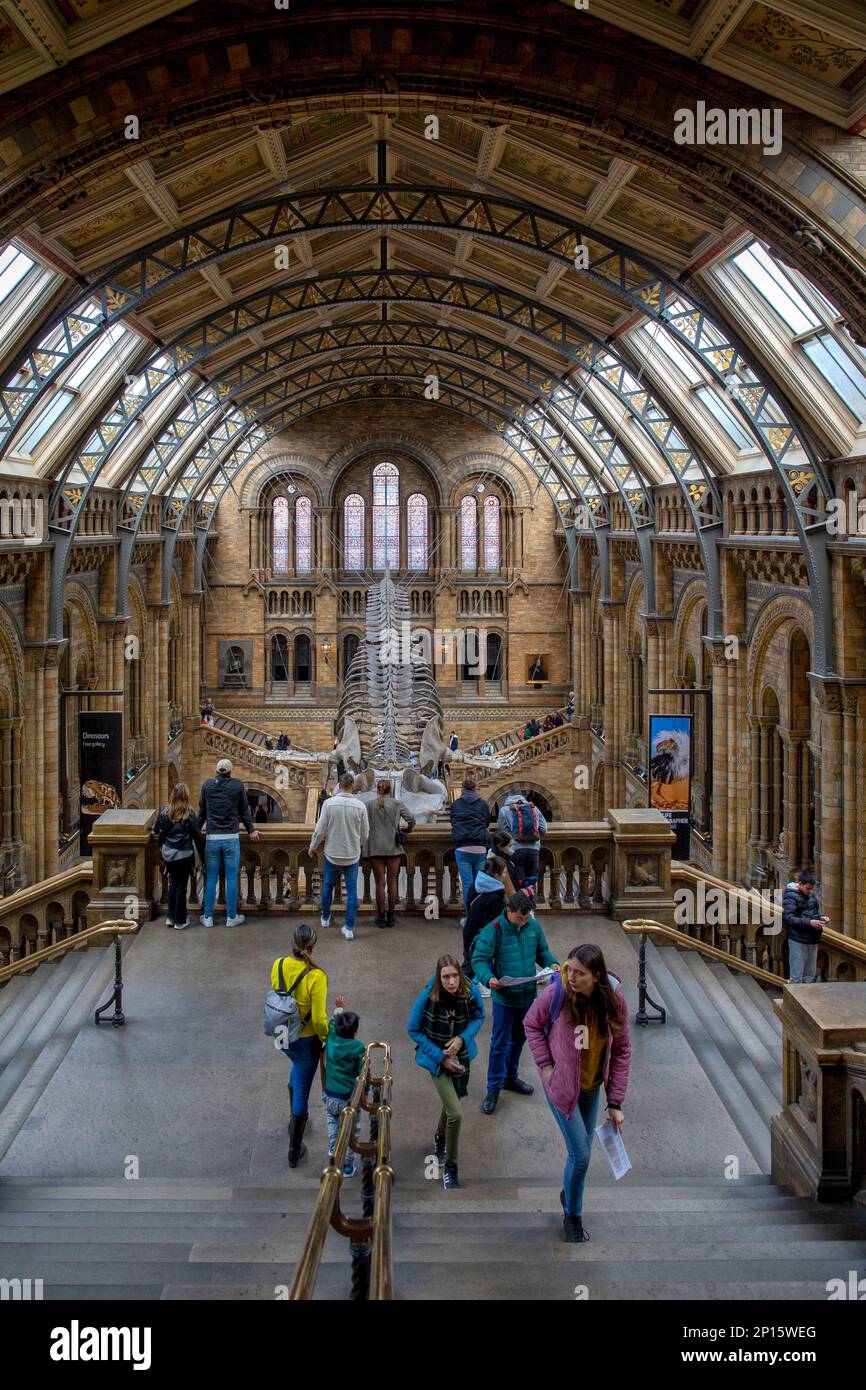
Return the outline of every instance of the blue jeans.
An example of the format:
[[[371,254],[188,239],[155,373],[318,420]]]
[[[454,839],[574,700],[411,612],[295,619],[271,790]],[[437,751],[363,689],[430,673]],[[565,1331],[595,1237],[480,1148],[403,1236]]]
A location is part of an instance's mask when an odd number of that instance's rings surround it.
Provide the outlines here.
[[[810,983],[815,982],[817,975],[817,963],[818,943],[808,944],[796,941],[788,937],[789,972],[791,983]]]
[[[288,1084],[290,1088],[292,1101],[291,1108],[293,1116],[307,1115],[310,1091],[318,1066],[322,1045],[317,1035],[300,1037],[286,1048],[281,1049],[291,1059],[292,1067]]]
[[[238,911],[238,879],[240,863],[240,845],[239,838],[215,841],[207,837],[205,843],[205,883],[203,905],[203,916],[209,919],[213,916],[220,864],[224,864],[227,918],[236,918]]]
[[[464,909],[468,910],[468,898],[469,890],[474,884],[477,873],[482,868],[486,858],[486,853],[469,853],[461,849],[455,849],[455,859],[461,882],[464,905]]]
[[[563,1179],[563,1189],[565,1196],[565,1214],[575,1216],[582,1215],[584,1188],[591,1157],[593,1139],[596,1126],[601,1093],[601,1086],[580,1093],[577,1104],[570,1120],[555,1106],[544,1092],[554,1118],[564,1137],[567,1153]]]
[[[498,1093],[505,1082],[517,1079],[520,1056],[526,1038],[522,1020],[527,1010],[502,1006],[494,1002],[492,1009],[492,1029],[489,1049],[487,1087],[488,1092]]]
[[[349,930],[353,929],[356,917],[358,900],[357,893],[357,881],[360,861],[347,865],[336,865],[324,857],[324,864],[322,884],[321,917],[326,920],[330,918],[334,887],[340,874],[344,877],[346,890],[345,927]]]

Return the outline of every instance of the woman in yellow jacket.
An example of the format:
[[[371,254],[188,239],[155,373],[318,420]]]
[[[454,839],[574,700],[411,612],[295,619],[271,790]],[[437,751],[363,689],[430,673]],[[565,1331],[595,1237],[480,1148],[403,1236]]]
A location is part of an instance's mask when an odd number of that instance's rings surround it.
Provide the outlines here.
[[[313,926],[304,923],[294,927],[292,955],[274,961],[271,974],[271,988],[289,990],[297,1002],[303,1023],[300,1035],[294,1042],[280,1049],[291,1059],[292,1067],[288,1084],[291,1104],[289,1135],[288,1166],[294,1168],[307,1151],[302,1139],[308,1116],[309,1095],[328,1030],[327,1005],[327,975],[314,961],[313,951],[317,942],[317,934]],[[282,960],[284,985],[280,984],[280,964]]]

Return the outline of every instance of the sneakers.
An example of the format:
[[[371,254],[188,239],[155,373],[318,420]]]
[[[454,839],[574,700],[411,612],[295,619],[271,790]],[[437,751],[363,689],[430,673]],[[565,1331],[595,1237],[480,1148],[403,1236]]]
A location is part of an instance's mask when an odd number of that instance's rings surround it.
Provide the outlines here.
[[[437,1162],[440,1167],[444,1164],[446,1153],[445,1136],[437,1132],[434,1135],[434,1156]]]
[[[344,925],[343,925],[341,929],[341,935],[347,940],[354,940],[354,931]]]
[[[239,914],[234,917],[227,918],[226,925],[228,927],[235,927],[245,923],[245,915]]]
[[[327,929],[330,925],[330,917],[326,918],[320,916],[320,924],[323,929]]]
[[[374,925],[378,928],[385,929],[387,925],[387,921],[385,915],[377,915],[374,920]]]
[[[167,917],[165,924],[167,928],[172,928],[176,925],[171,918]]]
[[[459,919],[459,925],[461,929],[465,927],[466,923],[466,917],[464,916]]]
[[[213,917],[202,916],[200,919],[201,924],[205,927],[212,928],[214,925],[214,921]]]
[[[356,1173],[355,1161],[347,1160],[344,1165],[343,1170],[343,1176],[346,1178],[350,1178],[354,1177]]]
[[[506,1080],[504,1084],[503,1089],[523,1095],[530,1095],[534,1093],[534,1087],[518,1078],[511,1080]]]
[[[458,1169],[456,1165],[445,1165],[443,1172],[443,1185],[445,1190],[459,1189],[462,1185],[459,1180],[458,1173]]]
[[[488,1092],[482,1102],[481,1107],[482,1112],[488,1115],[492,1114],[497,1107],[499,1096],[499,1092]]]
[[[174,923],[173,926],[175,930],[183,930],[187,928],[188,924],[186,921],[181,923]]]

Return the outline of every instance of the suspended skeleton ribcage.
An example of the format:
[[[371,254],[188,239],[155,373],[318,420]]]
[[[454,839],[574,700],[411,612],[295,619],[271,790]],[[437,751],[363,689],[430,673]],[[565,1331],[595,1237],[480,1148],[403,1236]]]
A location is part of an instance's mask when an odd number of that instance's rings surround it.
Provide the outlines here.
[[[419,753],[422,726],[432,717],[441,717],[442,711],[430,662],[413,659],[412,629],[408,594],[387,575],[367,591],[365,636],[346,673],[338,714],[340,725],[345,714],[351,716],[359,730],[363,755],[368,766],[379,768],[398,768],[407,765],[410,752]]]

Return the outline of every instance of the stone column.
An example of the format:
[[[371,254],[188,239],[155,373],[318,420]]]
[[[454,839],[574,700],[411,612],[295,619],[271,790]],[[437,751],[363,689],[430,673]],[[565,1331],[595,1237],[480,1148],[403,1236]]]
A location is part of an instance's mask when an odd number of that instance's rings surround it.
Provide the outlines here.
[[[625,779],[623,766],[624,750],[624,716],[627,699],[627,689],[623,659],[623,634],[624,604],[622,600],[607,599],[601,602],[604,642],[604,679],[605,683],[604,720],[605,742],[604,793],[606,806],[615,806],[624,800]]]
[[[759,729],[758,799],[759,809],[759,842],[762,847],[768,846],[770,839],[770,740],[772,736],[773,721],[763,716],[758,719]]]
[[[713,844],[713,872],[720,877],[727,877],[728,843],[728,769],[726,700],[727,696],[727,668],[728,664],[723,641],[709,643],[712,659],[711,677],[713,693]]]
[[[750,840],[752,844],[756,844],[760,841],[761,829],[761,793],[760,782],[756,775],[756,771],[760,764],[760,720],[754,716],[749,719],[750,737],[750,764],[752,784],[752,793],[750,823]]]

